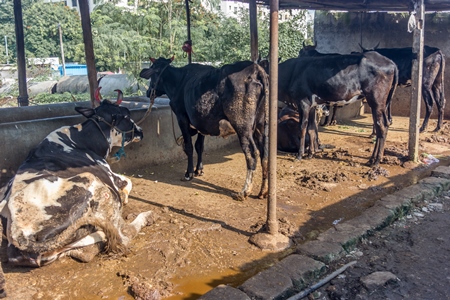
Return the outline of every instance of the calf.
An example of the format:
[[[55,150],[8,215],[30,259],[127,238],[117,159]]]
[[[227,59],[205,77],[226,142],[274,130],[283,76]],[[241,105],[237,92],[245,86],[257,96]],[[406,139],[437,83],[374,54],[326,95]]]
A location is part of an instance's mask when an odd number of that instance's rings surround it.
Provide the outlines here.
[[[297,153],[300,146],[299,115],[298,111],[288,106],[284,106],[280,111],[278,116],[277,137],[277,149],[282,152]],[[324,105],[318,105],[316,108],[316,112],[317,116],[316,119],[316,124],[307,124],[313,128],[307,132],[314,132],[315,136],[311,137],[309,133],[306,134],[305,139],[305,148],[307,149],[311,144],[310,142],[311,138],[315,139],[315,143],[313,145],[317,147],[313,150],[316,152],[322,148],[318,135],[318,128],[317,123],[323,115],[328,116],[328,111],[324,110]]]
[[[188,166],[183,180],[192,180],[194,176],[203,175],[202,155],[205,135],[224,136],[236,133],[245,156],[247,167],[247,174],[243,190],[233,196],[237,199],[242,201],[251,193],[253,176],[259,155],[262,167],[262,185],[258,197],[262,198],[268,196],[268,77],[265,71],[258,65],[249,61],[238,62],[218,68],[197,64],[191,64],[178,68],[171,65],[172,59],[159,58],[151,59],[152,63],[151,67],[142,70],[140,76],[150,80],[149,94],[159,96],[166,93],[170,100],[170,105],[177,118],[184,142],[184,151],[188,158]],[[199,134],[195,143],[198,161],[194,172],[192,138],[194,134]]]
[[[365,98],[372,109],[373,122],[376,128],[377,138],[374,150],[368,164],[377,165],[382,159],[386,137],[389,125],[386,107],[392,99],[398,79],[398,71],[396,65],[389,59],[375,52],[360,54],[293,58],[279,64],[278,99],[283,102],[298,109],[300,122],[300,144],[297,159],[301,159],[305,151],[305,137],[308,124],[315,124],[315,113],[311,113],[311,109],[319,104],[338,103],[348,103]],[[310,146],[310,152],[316,148]],[[310,142],[314,142],[313,138]]]
[[[443,53],[439,48],[431,47],[425,45],[423,51],[422,93],[422,97],[424,101],[426,110],[424,120],[419,130],[422,132],[426,131],[431,113],[433,109],[433,103],[436,103],[438,111],[438,120],[437,125],[434,131],[439,131],[443,123],[445,103],[444,88],[445,57]],[[375,47],[374,51],[392,60],[398,66],[399,76],[398,84],[401,86],[411,86],[412,61],[417,58],[417,54],[412,52],[412,47],[398,48],[379,48]],[[371,51],[364,48],[360,45],[364,52]]]
[[[118,102],[114,103],[104,99],[97,108],[76,107],[75,110],[87,118],[83,123],[72,126],[66,126],[53,131],[35,148],[31,151],[26,159],[20,166],[16,174],[2,191],[1,198],[1,215],[4,219],[6,237],[8,241],[8,262],[14,265],[40,267],[49,264],[62,255],[67,255],[86,262],[90,260],[102,250],[113,251],[122,250],[139,231],[143,227],[153,222],[154,216],[151,211],[140,213],[132,223],[126,224],[121,215],[122,207],[126,202],[132,186],[130,179],[113,172],[106,161],[113,147],[124,147],[131,143],[140,141],[143,137],[142,129],[134,123],[127,108],[118,106],[122,100],[122,94],[119,90]],[[99,99],[99,94],[97,89],[95,98]]]

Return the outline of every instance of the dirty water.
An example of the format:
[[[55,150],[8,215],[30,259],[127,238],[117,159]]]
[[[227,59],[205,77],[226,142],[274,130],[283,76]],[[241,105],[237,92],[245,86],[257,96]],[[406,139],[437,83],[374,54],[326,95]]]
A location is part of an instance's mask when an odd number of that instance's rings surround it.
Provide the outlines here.
[[[260,166],[254,180],[253,196],[242,202],[232,200],[231,194],[242,189],[246,174],[244,157],[237,143],[225,149],[206,153],[204,159],[205,175],[190,182],[180,181],[186,166],[186,160],[157,166],[141,166],[128,175],[134,182],[129,204],[124,208],[123,216],[130,221],[140,211],[152,210],[160,216],[155,224],[145,228],[131,244],[129,254],[118,257],[99,256],[87,264],[77,262],[69,258],[62,258],[50,265],[40,269],[16,268],[3,264],[10,299],[159,299],[180,300],[195,299],[214,287],[223,283],[237,286],[253,275],[290,253],[290,249],[280,253],[263,251],[248,243],[249,236],[259,231],[266,221],[266,201],[256,199],[260,181]],[[431,154],[441,161],[430,165],[406,163],[408,136],[408,118],[395,117],[386,142],[385,159],[378,169],[369,168],[365,164],[370,157],[374,143],[368,137],[372,131],[371,118],[367,116],[340,125],[321,128],[320,137],[322,144],[334,145],[334,149],[326,149],[311,159],[298,161],[290,154],[278,153],[277,164],[277,215],[281,232],[298,244],[313,238],[336,222],[350,219],[358,215],[378,199],[430,175],[431,171],[440,164],[449,165],[450,143],[447,137],[450,131],[450,126],[447,121],[440,133],[426,133],[421,135],[420,153]],[[430,128],[434,128],[435,123],[431,121]],[[1,261],[5,261],[4,250]]]

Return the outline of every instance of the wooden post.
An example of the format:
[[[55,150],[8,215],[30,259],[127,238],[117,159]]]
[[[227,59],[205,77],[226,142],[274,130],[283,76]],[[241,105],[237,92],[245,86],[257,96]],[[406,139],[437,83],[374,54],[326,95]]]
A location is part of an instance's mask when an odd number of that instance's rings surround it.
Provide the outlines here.
[[[256,0],[250,0],[249,4],[250,24],[250,32],[251,54],[251,60],[255,63],[258,59],[258,40],[257,13],[257,9]]]
[[[15,29],[16,37],[17,57],[18,79],[19,91],[18,102],[18,106],[29,106],[29,99],[27,90],[26,73],[26,69],[25,52],[24,45],[23,22],[22,11],[21,0],[14,0],[14,7]]]
[[[425,12],[424,4],[424,0],[414,0],[414,6],[416,14],[416,27],[414,30],[413,39],[412,52],[417,54],[417,58],[413,60],[412,69],[412,83],[410,107],[409,143],[408,146],[409,152],[408,154],[411,161],[417,162],[419,157],[418,149],[419,147],[419,136],[420,114],[420,106],[422,95],[422,84],[423,62],[424,31],[424,10]]]
[[[95,63],[94,54],[94,50],[92,37],[90,16],[88,0],[79,0],[79,6],[82,26],[83,36],[83,40],[85,47],[85,56],[87,68],[90,90],[91,104],[93,108],[97,106],[96,102],[94,98],[94,92],[98,86],[97,79],[97,73]]]

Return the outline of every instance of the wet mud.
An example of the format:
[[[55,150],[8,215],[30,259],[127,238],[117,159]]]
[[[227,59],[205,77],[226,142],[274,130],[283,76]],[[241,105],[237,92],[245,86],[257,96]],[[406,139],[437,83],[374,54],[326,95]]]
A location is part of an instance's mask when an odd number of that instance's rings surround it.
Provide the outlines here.
[[[5,274],[9,299],[167,299],[172,300],[195,299],[219,284],[239,285],[253,275],[291,253],[291,249],[278,253],[263,251],[249,243],[248,239],[265,225],[267,201],[256,199],[260,181],[260,165],[254,180],[253,195],[244,201],[234,201],[231,194],[242,189],[246,174],[244,157],[237,142],[228,148],[205,153],[204,158],[204,175],[189,182],[181,181],[186,167],[186,160],[168,164],[149,166],[136,166],[135,171],[127,174],[134,184],[128,204],[124,209],[124,216],[130,220],[141,211],[153,210],[160,217],[156,223],[143,229],[136,239],[132,241],[128,254],[119,257],[100,255],[87,264],[63,257],[51,265],[38,269],[12,267],[5,263],[5,241],[2,246],[2,264]],[[277,162],[277,215],[282,233],[289,236],[297,244],[313,239],[321,232],[331,227],[333,222],[350,219],[358,215],[378,199],[430,175],[431,171],[440,164],[449,165],[449,122],[445,122],[443,129],[437,133],[425,133],[420,135],[420,153],[424,163],[416,164],[408,161],[408,119],[396,117],[389,130],[384,158],[378,169],[365,166],[373,151],[374,141],[368,137],[372,131],[371,118],[366,116],[342,124],[320,128],[320,138],[322,143],[333,146],[309,159],[298,161],[292,154],[278,153]],[[430,156],[440,161],[430,163]],[[432,121],[429,127],[433,129],[436,123]]]

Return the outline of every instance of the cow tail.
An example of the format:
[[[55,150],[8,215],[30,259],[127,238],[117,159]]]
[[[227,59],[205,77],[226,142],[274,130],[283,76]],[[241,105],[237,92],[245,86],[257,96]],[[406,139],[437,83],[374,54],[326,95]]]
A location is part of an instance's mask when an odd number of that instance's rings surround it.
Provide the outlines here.
[[[108,221],[106,222],[95,219],[90,221],[89,224],[99,228],[105,233],[106,239],[105,245],[103,249],[105,253],[124,254],[127,252],[127,248],[124,244],[122,240],[121,236],[118,230],[112,223]]]
[[[445,97],[445,93],[444,84],[445,80],[444,76],[445,72],[445,58],[443,53],[441,52],[443,51],[439,51],[440,57],[441,55],[440,68],[438,74],[438,75],[440,78],[441,84],[440,95],[440,102],[442,106],[442,111],[445,107],[445,103],[446,103]]]
[[[269,79],[268,75],[264,69],[261,66],[257,65],[258,70],[260,79],[263,84],[263,91],[264,91],[263,95],[264,99],[263,98],[264,112],[264,133],[263,150],[264,152],[262,156],[263,157],[267,160],[268,160],[269,145]]]
[[[394,63],[394,76],[388,96],[386,102],[386,110],[384,115],[385,123],[386,124],[390,124],[392,120],[391,109],[391,102],[396,89],[398,84],[398,76],[399,78],[398,69],[397,67]],[[387,116],[386,114],[387,112]]]

